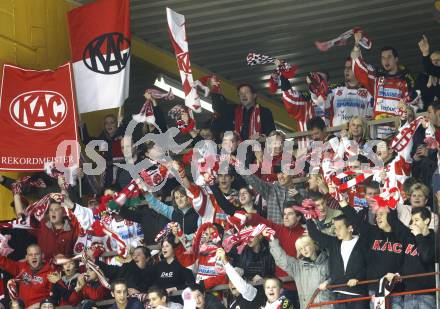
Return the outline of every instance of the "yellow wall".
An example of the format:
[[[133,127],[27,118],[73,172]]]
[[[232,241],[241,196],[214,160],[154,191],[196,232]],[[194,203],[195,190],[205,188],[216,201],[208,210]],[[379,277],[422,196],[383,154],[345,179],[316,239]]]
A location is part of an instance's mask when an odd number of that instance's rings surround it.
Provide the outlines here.
[[[73,5],[60,0],[0,0],[0,65],[7,63],[34,69],[53,69],[69,60],[70,56],[66,18],[66,12],[71,9]],[[4,220],[13,218],[14,214],[9,204],[12,199],[11,192],[0,187],[0,220]],[[19,173],[2,173],[2,175],[6,175],[14,178],[18,177]]]

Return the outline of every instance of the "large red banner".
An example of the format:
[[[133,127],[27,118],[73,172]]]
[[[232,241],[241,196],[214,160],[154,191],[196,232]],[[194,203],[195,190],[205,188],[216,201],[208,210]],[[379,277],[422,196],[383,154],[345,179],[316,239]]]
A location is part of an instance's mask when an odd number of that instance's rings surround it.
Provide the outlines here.
[[[41,71],[29,70],[10,65],[3,65],[3,71],[0,98],[0,127],[2,131],[0,135],[0,170],[13,170],[28,171],[43,170],[44,164],[49,161],[66,166],[78,165],[78,150],[77,143],[73,143],[61,153],[57,154],[57,146],[69,140],[77,141],[76,111],[74,98],[71,66],[68,62],[54,71]]]

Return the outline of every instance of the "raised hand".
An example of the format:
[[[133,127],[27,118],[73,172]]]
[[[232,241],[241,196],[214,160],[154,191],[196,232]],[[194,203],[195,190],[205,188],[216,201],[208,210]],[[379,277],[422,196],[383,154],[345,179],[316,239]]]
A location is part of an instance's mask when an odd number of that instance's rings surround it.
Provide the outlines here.
[[[359,46],[360,41],[361,41],[363,33],[361,32],[363,31],[356,31],[354,34],[355,46]]]
[[[218,259],[224,264],[228,263],[227,262],[226,254],[224,249],[222,248],[218,248],[216,252],[216,255],[217,259]]]
[[[419,48],[422,53],[423,56],[428,56],[430,51],[430,48],[428,38],[424,35],[423,35],[421,40],[418,42]]]
[[[356,279],[350,279],[347,283],[347,284],[349,287],[353,287],[357,285],[358,284],[358,280]]]
[[[47,277],[49,281],[53,284],[54,284],[60,280],[61,278],[61,277],[60,273],[56,272],[53,272],[49,274],[48,273]]]

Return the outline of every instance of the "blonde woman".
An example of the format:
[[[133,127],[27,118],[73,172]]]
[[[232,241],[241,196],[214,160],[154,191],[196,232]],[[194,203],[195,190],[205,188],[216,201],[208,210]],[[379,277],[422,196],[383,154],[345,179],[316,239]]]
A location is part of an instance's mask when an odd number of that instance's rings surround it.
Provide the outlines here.
[[[270,241],[270,251],[277,265],[285,271],[295,280],[298,290],[300,304],[300,308],[305,308],[316,289],[320,288],[321,290],[314,302],[320,302],[332,300],[332,294],[326,288],[329,278],[329,274],[328,255],[326,251],[321,251],[314,241],[308,236],[302,236],[294,243],[297,251],[297,257],[289,256],[281,247],[277,239]],[[330,309],[334,306],[324,306],[323,308]],[[264,236],[266,231],[262,232]]]
[[[348,138],[351,140],[355,140],[361,147],[369,138],[367,123],[366,119],[360,116],[355,116],[350,119],[350,120],[348,124]]]
[[[416,208],[426,207],[429,200],[430,189],[425,185],[421,183],[415,183],[410,187],[409,192],[409,199],[410,205],[401,205],[400,202],[397,206],[397,212],[399,220],[405,225],[409,227],[411,219],[412,214],[412,210]],[[430,229],[437,231],[438,225],[438,215],[431,211],[431,220],[429,226]]]

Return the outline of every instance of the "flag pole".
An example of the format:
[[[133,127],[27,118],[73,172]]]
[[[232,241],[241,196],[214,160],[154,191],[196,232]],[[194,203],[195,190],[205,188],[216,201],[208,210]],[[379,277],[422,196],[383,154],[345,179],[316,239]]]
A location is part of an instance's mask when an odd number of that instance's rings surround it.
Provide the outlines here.
[[[78,176],[78,182],[79,188],[78,186],[79,190],[79,197],[82,198],[82,178]]]
[[[118,123],[118,127],[119,127],[121,123],[122,111],[122,104],[118,109],[118,120],[117,118]]]

